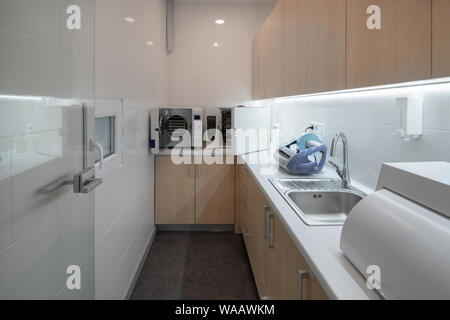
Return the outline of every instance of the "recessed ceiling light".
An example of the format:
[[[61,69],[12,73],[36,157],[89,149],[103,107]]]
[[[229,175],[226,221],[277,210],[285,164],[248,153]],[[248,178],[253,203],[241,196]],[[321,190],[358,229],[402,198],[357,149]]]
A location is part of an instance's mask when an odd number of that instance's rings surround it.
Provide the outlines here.
[[[215,19],[215,23],[218,25],[222,25],[225,24],[225,20],[221,19],[217,19],[216,21]]]
[[[131,17],[126,17],[125,20],[126,21],[130,23],[134,23],[135,21],[135,19]]]
[[[214,47],[219,47],[220,45],[220,44],[216,42],[214,43],[213,44]]]
[[[150,40],[151,41],[147,41],[146,44],[150,46],[153,46],[154,44],[154,42]]]

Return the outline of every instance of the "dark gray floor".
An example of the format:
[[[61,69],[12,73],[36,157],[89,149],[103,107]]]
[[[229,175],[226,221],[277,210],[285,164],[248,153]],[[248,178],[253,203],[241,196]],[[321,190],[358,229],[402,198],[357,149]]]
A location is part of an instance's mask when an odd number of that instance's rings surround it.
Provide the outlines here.
[[[233,233],[179,232],[159,232],[154,241],[131,299],[136,300],[178,300],[182,299],[191,300],[258,300],[258,295],[251,269],[243,241],[241,236]]]

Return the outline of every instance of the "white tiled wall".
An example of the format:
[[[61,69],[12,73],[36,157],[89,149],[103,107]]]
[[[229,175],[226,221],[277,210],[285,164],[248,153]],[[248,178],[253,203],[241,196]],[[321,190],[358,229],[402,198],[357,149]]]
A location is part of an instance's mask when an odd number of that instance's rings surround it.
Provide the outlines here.
[[[272,0],[244,1],[181,1],[175,1],[174,16],[174,50],[169,56],[169,106],[174,107],[196,106],[201,107],[233,107],[245,101],[251,100],[251,47],[253,38],[272,10],[276,1]],[[226,20],[224,25],[217,25],[213,22],[218,18]],[[219,47],[212,46],[217,42]]]
[[[440,161],[450,162],[450,84],[429,86],[387,90],[308,98],[293,100],[274,100],[273,122],[281,125],[281,140],[286,141],[299,136],[309,124],[310,121],[321,122],[325,124],[325,133],[324,142],[329,144],[333,135],[338,131],[342,131],[349,137],[350,169],[353,179],[372,189],[375,188],[382,163],[389,162]],[[416,96],[424,98],[424,111],[423,115],[424,135],[417,140],[409,141],[404,141],[398,132],[400,125],[400,110],[395,102],[398,97]],[[341,160],[341,152],[338,153],[336,161]]]
[[[28,96],[23,99],[0,99],[0,298],[124,298],[148,243],[154,231],[153,220],[153,158],[148,151],[148,117],[150,107],[167,105],[168,89],[165,43],[165,0],[0,0],[0,95],[15,95]],[[82,167],[82,121],[80,105],[72,101],[94,95],[94,70],[95,74],[95,94],[99,100],[110,100],[122,104],[122,165],[106,175],[103,185],[93,195],[76,196],[68,186],[50,195],[42,194],[42,187],[60,178],[69,178]],[[82,30],[71,32],[65,28],[65,9],[70,4],[79,4],[82,10]],[[66,268],[70,264],[80,265],[82,269],[82,291],[69,291],[65,288]],[[124,21],[127,16],[136,18],[133,25]],[[94,4],[96,33],[94,33]],[[147,41],[153,41],[153,46],[148,46]],[[94,58],[94,35],[96,40]]]
[[[94,247],[94,195],[76,196],[68,186],[56,192],[49,194],[43,193],[43,186],[62,178],[70,178],[76,172],[82,169],[82,131],[80,99],[91,96],[93,92],[93,31],[92,27],[93,1],[73,0],[70,4],[80,4],[82,11],[82,31],[68,32],[65,28],[65,10],[69,0],[1,0],[0,8],[0,199],[0,298],[57,298],[62,293],[66,277],[65,270],[70,263],[81,266],[85,280],[94,276],[93,264],[88,263],[88,257],[92,255]],[[81,298],[94,298],[94,290],[86,286],[76,295]],[[4,97],[6,95],[19,95],[21,99]],[[65,298],[73,297],[73,292],[67,292]]]
[[[96,217],[95,236],[96,240],[95,263],[96,299],[120,299],[125,297],[147,246],[154,232],[153,200],[154,188],[153,156],[149,152],[148,144],[150,107],[167,106],[168,89],[167,70],[167,57],[165,49],[165,0],[96,0],[96,96],[102,100],[106,98],[117,101],[123,101],[122,122],[122,166],[108,173],[103,184],[96,190]],[[125,22],[127,16],[135,19],[134,23]],[[148,46],[147,41],[152,41],[154,45]]]

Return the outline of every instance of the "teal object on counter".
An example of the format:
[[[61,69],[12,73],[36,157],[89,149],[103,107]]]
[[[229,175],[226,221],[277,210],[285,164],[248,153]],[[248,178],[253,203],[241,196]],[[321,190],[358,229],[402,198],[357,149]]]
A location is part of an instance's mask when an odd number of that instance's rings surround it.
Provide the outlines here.
[[[284,145],[280,148],[280,165],[290,173],[296,175],[306,175],[317,174],[321,172],[325,164],[327,156],[327,147],[322,142],[317,135],[310,133],[304,133],[297,139],[293,140],[289,143]],[[295,150],[293,149],[295,144]],[[320,156],[320,161],[318,160]]]
[[[310,141],[314,141],[320,144],[322,144],[322,142],[320,138],[316,135],[312,133],[303,133],[297,140],[297,144],[298,148],[300,151],[304,151],[308,149],[307,142]]]

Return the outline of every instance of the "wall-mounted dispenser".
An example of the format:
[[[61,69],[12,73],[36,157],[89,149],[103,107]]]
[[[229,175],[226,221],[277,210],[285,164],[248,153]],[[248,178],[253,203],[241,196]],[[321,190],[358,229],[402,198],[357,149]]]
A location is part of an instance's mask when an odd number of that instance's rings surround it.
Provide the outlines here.
[[[400,109],[401,115],[400,130],[400,134],[402,138],[406,141],[419,138],[423,133],[423,98],[417,97],[410,97],[408,98],[397,98],[397,105]]]

